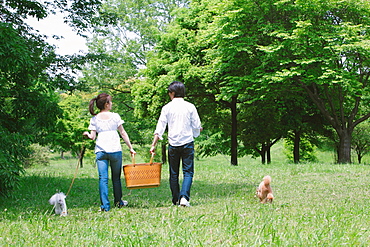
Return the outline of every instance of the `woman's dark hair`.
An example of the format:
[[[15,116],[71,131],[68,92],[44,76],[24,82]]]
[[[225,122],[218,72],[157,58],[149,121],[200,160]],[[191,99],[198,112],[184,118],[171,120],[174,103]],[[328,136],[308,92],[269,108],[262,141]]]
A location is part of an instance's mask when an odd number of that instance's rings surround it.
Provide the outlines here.
[[[91,100],[90,101],[89,106],[89,110],[92,115],[96,115],[97,113],[94,112],[94,104],[96,101],[96,105],[99,110],[101,110],[105,109],[105,105],[111,101],[111,96],[105,93],[101,93],[96,97]]]
[[[174,98],[175,97],[180,97],[184,98],[185,96],[185,87],[183,83],[178,81],[174,81],[169,85],[168,90],[168,92],[173,93],[171,92],[175,92]]]

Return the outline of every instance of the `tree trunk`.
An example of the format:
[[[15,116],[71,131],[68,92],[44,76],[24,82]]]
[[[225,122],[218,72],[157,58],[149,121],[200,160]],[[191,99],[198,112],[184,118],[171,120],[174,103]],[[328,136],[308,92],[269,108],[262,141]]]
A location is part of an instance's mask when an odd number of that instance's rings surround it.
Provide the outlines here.
[[[264,164],[266,164],[266,153],[267,152],[264,151],[260,152],[261,159],[261,163]]]
[[[337,152],[338,156],[338,163],[351,163],[351,141],[353,129],[360,123],[366,120],[370,117],[370,112],[363,116],[355,120],[355,116],[357,115],[359,108],[361,97],[357,97],[354,105],[349,118],[344,112],[343,106],[339,108],[340,115],[336,114],[336,110],[334,106],[335,105],[332,99],[334,98],[329,92],[328,85],[324,85],[324,90],[322,91],[318,90],[318,86],[316,84],[312,83],[310,87],[303,82],[299,80],[299,81],[310,97],[323,115],[329,122],[336,131],[340,140]],[[341,87],[340,86],[336,88],[337,90],[337,94],[335,97],[338,97],[340,106],[345,105],[345,98]],[[326,102],[320,97],[320,92],[324,92],[328,101]],[[327,103],[331,106],[328,110],[326,107]]]
[[[79,158],[80,168],[84,167],[83,166],[83,160],[86,149],[87,148],[83,145],[82,147],[78,158]]]
[[[263,143],[260,151],[257,147],[254,147],[254,149],[261,157],[261,163],[264,164],[265,164],[266,160],[266,158],[264,149],[264,145]]]
[[[293,132],[294,134],[294,140],[293,155],[294,163],[299,163],[300,161],[300,143],[301,135],[301,131],[294,130]]]
[[[271,164],[271,145],[272,147],[271,143],[268,143],[266,148],[266,152],[267,164]]]
[[[231,118],[232,123],[231,138],[231,164],[237,166],[238,164],[237,155],[238,157],[237,144],[237,97],[235,96],[232,97],[231,108]]]
[[[257,148],[254,149],[260,154],[261,158],[261,163],[264,164],[266,163],[266,144],[264,143],[262,143],[261,148],[261,150],[260,150]]]
[[[271,162],[271,148],[276,142],[280,140],[280,138],[276,138],[275,140],[271,142],[271,141],[266,142],[261,144],[261,150],[260,150],[256,147],[254,147],[254,150],[260,154],[261,158],[261,163],[264,164],[266,163],[266,158],[269,165]]]
[[[350,130],[348,129],[346,129],[342,131],[337,131],[340,141],[339,140],[338,159],[338,163],[351,163],[351,134],[352,134]]]
[[[361,164],[362,156],[362,155],[358,153],[357,156],[359,164]]]
[[[266,164],[266,153],[265,152],[261,152],[261,161],[262,165]]]

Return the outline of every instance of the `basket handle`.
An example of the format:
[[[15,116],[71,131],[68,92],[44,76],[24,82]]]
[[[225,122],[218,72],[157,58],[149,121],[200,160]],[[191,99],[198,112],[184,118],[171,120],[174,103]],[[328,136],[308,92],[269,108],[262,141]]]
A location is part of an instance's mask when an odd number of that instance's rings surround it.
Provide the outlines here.
[[[135,168],[135,154],[133,153],[131,154],[132,158],[132,163],[134,166]]]
[[[132,158],[132,163],[135,168],[135,163],[136,165],[135,160],[135,154],[131,154]],[[153,164],[153,160],[155,153],[152,153],[151,156],[149,164],[150,163],[151,166]]]
[[[151,166],[153,163],[153,159],[155,154],[153,151],[151,154],[150,162],[149,162]]]

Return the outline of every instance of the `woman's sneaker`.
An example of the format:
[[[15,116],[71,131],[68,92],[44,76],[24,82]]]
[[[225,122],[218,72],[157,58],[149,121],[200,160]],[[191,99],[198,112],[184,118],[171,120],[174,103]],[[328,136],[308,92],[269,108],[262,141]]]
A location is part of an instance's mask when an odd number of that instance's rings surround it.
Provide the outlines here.
[[[186,200],[183,196],[180,201],[180,202],[179,206],[188,207],[190,207],[190,204],[188,200]]]

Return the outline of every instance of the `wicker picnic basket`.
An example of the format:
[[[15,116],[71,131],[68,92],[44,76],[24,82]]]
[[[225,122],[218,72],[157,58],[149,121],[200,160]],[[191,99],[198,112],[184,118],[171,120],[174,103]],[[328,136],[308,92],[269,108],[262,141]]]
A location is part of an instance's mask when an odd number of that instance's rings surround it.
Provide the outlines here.
[[[162,163],[153,163],[153,159],[154,153],[151,158],[149,163],[144,163],[136,164],[134,156],[132,158],[132,164],[124,165],[123,168],[126,184],[127,189],[134,189],[151,188],[160,186],[161,175],[161,171]]]

